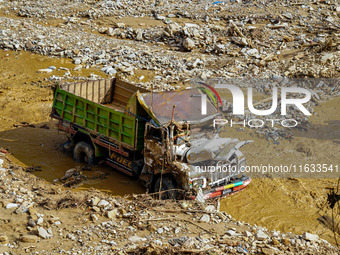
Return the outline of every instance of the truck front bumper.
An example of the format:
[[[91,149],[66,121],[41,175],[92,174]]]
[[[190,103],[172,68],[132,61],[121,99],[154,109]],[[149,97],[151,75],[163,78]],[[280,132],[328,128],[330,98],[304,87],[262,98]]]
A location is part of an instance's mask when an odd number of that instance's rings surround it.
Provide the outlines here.
[[[235,180],[234,181],[223,186],[218,187],[208,190],[203,191],[203,198],[205,199],[209,199],[218,197],[227,196],[231,195],[239,191],[244,189],[248,185],[251,183],[251,178],[247,176],[242,176],[242,177]],[[191,196],[192,199],[196,199],[196,196]]]

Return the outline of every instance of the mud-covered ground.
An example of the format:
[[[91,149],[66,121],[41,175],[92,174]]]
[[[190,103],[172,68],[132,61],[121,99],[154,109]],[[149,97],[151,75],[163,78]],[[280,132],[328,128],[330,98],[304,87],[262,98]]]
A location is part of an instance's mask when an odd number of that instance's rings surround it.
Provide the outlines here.
[[[125,79],[141,86],[167,90],[188,84],[190,78],[227,77],[259,77],[280,79],[280,77],[339,78],[339,25],[340,5],[335,1],[304,1],[300,4],[295,2],[250,1],[246,3],[211,4],[207,1],[146,1],[135,1],[134,6],[127,1],[113,2],[100,1],[81,3],[77,1],[0,1],[0,71],[0,146],[12,153],[11,160],[21,165],[42,165],[42,171],[35,174],[49,181],[61,177],[67,169],[75,166],[70,155],[62,154],[57,147],[65,138],[54,129],[55,124],[49,117],[52,99],[51,83],[58,81],[115,76],[117,72]],[[9,170],[2,170],[9,186],[1,186],[3,206],[1,210],[4,240],[0,250],[21,254],[26,248],[28,252],[71,250],[92,253],[97,250],[107,253],[116,248],[123,248],[129,236],[137,236],[136,245],[130,247],[132,253],[139,242],[145,244],[154,241],[150,249],[175,248],[179,251],[205,252],[204,245],[208,243],[207,252],[225,252],[229,251],[242,252],[244,248],[254,253],[307,252],[308,247],[319,249],[308,253],[325,253],[334,251],[318,241],[305,242],[303,237],[277,234],[263,230],[269,237],[256,241],[255,233],[262,228],[301,235],[307,231],[335,244],[329,221],[319,222],[318,217],[333,217],[327,202],[327,193],[336,187],[339,173],[332,173],[331,178],[256,178],[245,191],[221,200],[220,209],[233,217],[233,226],[225,226],[223,218],[207,213],[211,218],[202,227],[215,229],[218,235],[206,234],[203,229],[185,220],[177,226],[182,230],[177,232],[174,224],[163,225],[163,220],[146,221],[147,217],[172,218],[172,213],[160,216],[148,211],[144,228],[131,223],[131,216],[109,219],[105,208],[96,209],[86,200],[96,197],[107,200],[117,209],[116,199],[100,192],[78,192],[56,191],[60,187],[38,181],[28,174],[15,169],[15,177]],[[243,140],[250,139],[255,142],[242,148],[249,165],[331,164],[340,166],[340,105],[339,84],[319,90],[319,96],[328,95],[314,105],[314,113],[309,119],[310,125],[307,131],[293,130],[293,140],[282,139],[277,145],[248,128],[227,128],[225,135]],[[98,172],[108,173],[106,181],[98,179],[85,183],[84,187],[94,186],[119,195],[144,192],[140,186],[134,189],[128,187],[139,185],[123,176],[112,175],[108,169],[99,168]],[[37,200],[33,206],[38,212],[13,213],[17,208],[5,209],[8,203],[22,204],[20,197],[26,191],[5,191],[12,183],[30,191],[31,199],[36,196],[31,180],[38,183]],[[52,229],[53,237],[45,240],[37,235],[37,225],[26,229],[30,218],[37,220],[43,214],[41,228]],[[184,238],[185,244],[167,244],[170,238],[192,236],[194,241]],[[117,198],[125,207],[126,213],[130,213],[138,204]],[[196,224],[205,213],[182,214]],[[56,206],[67,195],[72,209]],[[33,243],[21,243],[20,235],[33,235]],[[48,222],[54,215],[60,219],[61,225]],[[253,225],[239,228],[236,221],[244,221]],[[143,215],[145,207],[141,206],[134,215]],[[111,179],[121,180],[110,189]],[[50,71],[37,71],[51,66],[57,67]],[[106,224],[111,224],[110,232],[105,232]],[[169,206],[182,206],[181,202]],[[229,229],[237,233],[226,234]],[[204,210],[196,204],[193,208]],[[246,228],[252,236],[243,232]],[[85,202],[78,207],[79,200]],[[200,236],[209,240],[194,238]],[[50,209],[48,202],[54,204]]]
[[[194,201],[158,201],[146,195],[133,196],[128,199],[93,190],[83,191],[70,191],[59,185],[52,185],[30,174],[24,172],[22,168],[12,164],[6,157],[2,155],[2,167],[0,167],[1,185],[0,195],[1,203],[1,215],[0,252],[4,254],[79,254],[158,254],[162,253],[171,254],[219,254],[226,253],[275,254],[279,253],[292,254],[338,254],[338,249],[316,235],[309,233],[304,233],[300,235],[282,233],[278,231],[271,231],[263,227],[253,226],[236,220],[226,213],[218,211],[219,203],[202,204]]]

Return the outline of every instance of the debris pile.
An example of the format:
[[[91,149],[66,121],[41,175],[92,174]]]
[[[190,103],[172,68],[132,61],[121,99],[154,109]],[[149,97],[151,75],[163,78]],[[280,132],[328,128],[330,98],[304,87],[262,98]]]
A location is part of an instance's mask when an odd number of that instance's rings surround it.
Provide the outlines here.
[[[38,1],[21,3],[19,9],[17,1],[2,3],[7,14],[13,14],[27,18],[20,20],[4,17],[0,17],[0,24],[7,29],[0,30],[0,48],[15,50],[27,50],[45,55],[72,58],[76,65],[75,70],[96,66],[103,70],[106,74],[113,75],[120,71],[132,80],[136,70],[146,70],[155,73],[150,81],[138,81],[141,85],[158,90],[172,90],[174,84],[184,82],[189,78],[199,77],[203,79],[218,77],[250,77],[254,76],[266,78],[276,75],[287,77],[334,78],[340,77],[339,63],[340,45],[337,39],[340,31],[339,22],[339,6],[325,1],[309,2],[298,4],[289,0],[284,3],[262,1],[248,1],[213,4],[209,1],[198,1],[194,5],[185,1],[178,1],[171,3],[161,1],[151,4],[136,0],[132,6],[129,1],[108,1],[80,3],[59,0],[52,3]],[[63,19],[64,22],[55,26],[48,26],[50,19]],[[130,15],[134,18],[127,24],[119,20]],[[156,21],[157,25],[149,25],[142,22]],[[120,21],[107,21],[112,16]],[[266,7],[276,11],[269,14]],[[51,69],[42,70],[53,73]]]
[[[133,195],[130,199],[112,196],[108,194],[93,190],[72,193],[58,185],[48,184],[29,174],[22,171],[20,167],[14,165],[7,160],[5,156],[1,156],[2,160],[2,165],[0,169],[1,181],[0,197],[2,202],[2,225],[6,226],[12,222],[16,227],[6,232],[6,227],[0,237],[2,247],[5,251],[20,252],[26,251],[44,254],[51,252],[68,254],[73,252],[92,253],[98,252],[104,254],[112,252],[119,254],[139,254],[144,252],[191,253],[209,252],[222,253],[276,254],[281,252],[307,254],[315,253],[322,254],[338,254],[338,249],[316,235],[307,232],[301,235],[283,233],[274,230],[270,231],[265,228],[237,221],[225,212],[219,212],[219,201],[210,201],[207,205],[194,201],[159,201],[148,195]],[[52,250],[46,250],[46,243],[52,244]],[[20,245],[22,243],[34,244],[28,247]],[[73,211],[68,208],[77,209]],[[68,214],[66,218],[64,211]]]

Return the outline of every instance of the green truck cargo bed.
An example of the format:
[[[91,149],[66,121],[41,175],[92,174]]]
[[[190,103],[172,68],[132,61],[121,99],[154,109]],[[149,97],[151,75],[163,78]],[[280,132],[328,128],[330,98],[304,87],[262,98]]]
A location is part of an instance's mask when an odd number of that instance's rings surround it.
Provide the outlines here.
[[[114,79],[107,79],[105,80],[80,82],[71,84],[59,85],[55,90],[52,113],[52,116],[59,119],[70,123],[94,135],[100,135],[125,147],[135,150],[143,149],[145,120],[138,118],[133,114],[129,112],[125,109],[128,102],[132,95],[138,90],[144,90],[125,82]]]

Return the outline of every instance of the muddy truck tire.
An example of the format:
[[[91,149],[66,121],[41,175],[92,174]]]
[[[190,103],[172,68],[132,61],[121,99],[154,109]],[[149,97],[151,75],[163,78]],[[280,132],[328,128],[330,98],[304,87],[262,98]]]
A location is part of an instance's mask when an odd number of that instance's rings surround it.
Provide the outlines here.
[[[157,193],[156,196],[155,194],[156,198],[165,199],[177,199],[178,195],[179,195],[177,189],[177,184],[173,177],[169,176],[158,176],[154,183],[153,190],[153,192],[158,193],[156,192],[161,192],[160,197]]]
[[[75,161],[79,163],[83,162],[87,164],[88,165],[93,165],[95,162],[95,151],[93,147],[93,146],[86,142],[82,141],[83,142],[78,142],[75,147],[74,150],[73,156]]]

